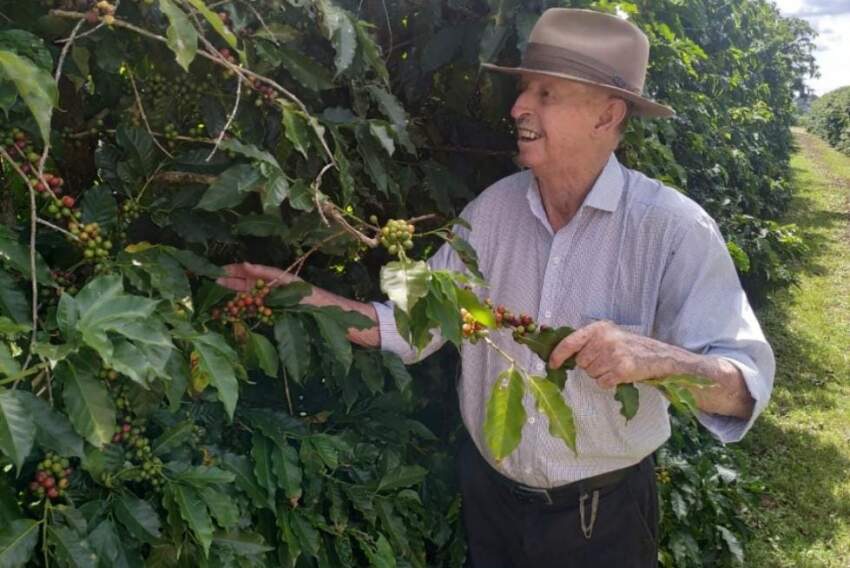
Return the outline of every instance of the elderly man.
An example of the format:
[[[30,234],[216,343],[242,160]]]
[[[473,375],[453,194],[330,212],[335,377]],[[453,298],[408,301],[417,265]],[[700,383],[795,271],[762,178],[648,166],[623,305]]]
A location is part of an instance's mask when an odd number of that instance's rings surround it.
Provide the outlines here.
[[[495,183],[468,206],[463,214],[473,228],[464,235],[476,249],[493,299],[517,312],[536,314],[538,321],[551,326],[569,325],[580,328],[554,348],[550,362],[556,366],[574,354],[578,367],[571,374],[563,393],[574,412],[579,435],[576,456],[548,434],[546,420],[527,399],[528,418],[518,450],[497,464],[488,454],[482,431],[486,398],[504,363],[482,345],[463,347],[462,378],[458,388],[463,418],[471,440],[460,453],[460,474],[471,565],[477,568],[522,567],[641,567],[657,565],[657,499],[652,454],[671,434],[666,401],[656,389],[640,384],[645,379],[684,372],[710,378],[716,385],[694,393],[701,412],[698,420],[723,442],[739,441],[769,401],[775,361],[741,287],[717,224],[695,203],[678,192],[621,165],[613,155],[628,116],[670,117],[673,110],[641,96],[648,56],[648,39],[633,24],[612,16],[584,10],[549,9],[534,26],[522,64],[517,69],[486,65],[487,69],[519,75],[520,89],[511,114],[516,123],[520,163],[527,169]],[[398,334],[390,306],[361,304],[315,288],[305,302],[354,309],[374,319],[376,327],[349,333],[352,342],[392,350],[411,362],[417,356]],[[244,290],[257,278],[287,282],[295,278],[276,269],[246,264],[230,266],[222,284]],[[630,422],[623,420],[611,389],[624,381],[638,384],[641,408]],[[493,337],[528,369],[539,370],[543,365],[527,350],[497,335]],[[445,246],[430,260],[432,267],[462,270],[461,261]],[[433,351],[442,343],[436,339],[421,356]]]

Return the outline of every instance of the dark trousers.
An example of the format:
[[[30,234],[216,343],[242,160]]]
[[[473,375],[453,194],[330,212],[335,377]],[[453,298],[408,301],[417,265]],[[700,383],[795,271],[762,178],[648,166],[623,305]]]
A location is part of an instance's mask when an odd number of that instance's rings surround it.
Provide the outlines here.
[[[482,457],[473,443],[468,440],[461,447],[458,463],[468,547],[468,565],[472,568],[638,568],[657,567],[658,504],[653,458],[647,458],[622,481],[599,491],[597,513],[589,539],[583,528],[578,498],[552,504],[532,503],[517,498],[510,488],[493,476],[498,474]],[[585,514],[584,527],[588,526],[591,510],[590,500],[586,499],[583,505]]]

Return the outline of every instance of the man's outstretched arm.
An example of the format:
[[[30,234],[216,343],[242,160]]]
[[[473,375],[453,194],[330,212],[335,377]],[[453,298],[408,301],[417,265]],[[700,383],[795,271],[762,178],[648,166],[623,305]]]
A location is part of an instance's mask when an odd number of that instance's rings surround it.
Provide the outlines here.
[[[336,306],[344,310],[357,312],[369,318],[375,325],[367,329],[361,329],[349,328],[347,336],[350,341],[361,346],[371,348],[379,348],[381,344],[377,314],[373,305],[352,300],[332,293],[326,290],[313,286],[311,294],[303,299],[302,303],[319,307]],[[294,282],[303,281],[300,277],[277,268],[261,265],[246,263],[232,264],[224,267],[227,275],[218,279],[218,284],[239,292],[246,292],[252,290],[256,281],[260,279],[272,286],[281,286]]]

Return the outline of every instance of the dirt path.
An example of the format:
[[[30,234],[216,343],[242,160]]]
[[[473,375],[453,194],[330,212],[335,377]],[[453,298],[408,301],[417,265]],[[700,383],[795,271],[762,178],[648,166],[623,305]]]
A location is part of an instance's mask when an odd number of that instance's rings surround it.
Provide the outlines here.
[[[749,547],[746,566],[802,568],[813,567],[850,568],[850,212],[850,158],[837,153],[820,139],[801,131],[794,131],[800,148],[792,160],[797,195],[786,222],[798,224],[809,248],[798,286],[780,294],[759,315],[777,355],[777,374],[773,400],[741,448],[749,471],[758,476],[767,488],[756,516],[757,531]]]

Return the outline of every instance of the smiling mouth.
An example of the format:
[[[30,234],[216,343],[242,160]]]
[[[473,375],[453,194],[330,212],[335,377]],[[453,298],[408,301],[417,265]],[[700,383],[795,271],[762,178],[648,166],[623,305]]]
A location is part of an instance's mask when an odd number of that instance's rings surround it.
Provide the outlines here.
[[[520,127],[517,130],[517,138],[519,142],[530,142],[535,141],[543,137],[542,134],[530,129]]]

